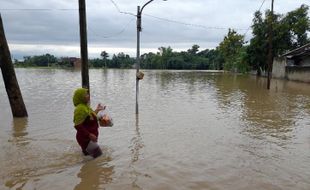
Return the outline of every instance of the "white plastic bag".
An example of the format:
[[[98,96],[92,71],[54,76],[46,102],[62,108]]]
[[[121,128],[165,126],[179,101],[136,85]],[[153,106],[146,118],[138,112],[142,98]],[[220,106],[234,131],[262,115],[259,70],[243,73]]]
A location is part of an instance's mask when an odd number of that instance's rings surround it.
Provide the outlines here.
[[[113,125],[113,120],[112,118],[108,113],[106,109],[102,110],[97,113],[97,116],[100,126],[105,127],[112,127]]]

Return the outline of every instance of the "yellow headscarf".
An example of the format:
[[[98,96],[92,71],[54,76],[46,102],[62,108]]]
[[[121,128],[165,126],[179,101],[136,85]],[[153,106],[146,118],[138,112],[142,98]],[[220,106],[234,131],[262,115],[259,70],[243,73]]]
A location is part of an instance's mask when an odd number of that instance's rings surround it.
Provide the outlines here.
[[[85,97],[88,93],[88,89],[84,88],[79,88],[75,90],[73,97],[73,103],[75,107],[73,121],[75,125],[79,125],[79,124],[83,123],[88,116],[92,117],[93,110],[90,107]]]

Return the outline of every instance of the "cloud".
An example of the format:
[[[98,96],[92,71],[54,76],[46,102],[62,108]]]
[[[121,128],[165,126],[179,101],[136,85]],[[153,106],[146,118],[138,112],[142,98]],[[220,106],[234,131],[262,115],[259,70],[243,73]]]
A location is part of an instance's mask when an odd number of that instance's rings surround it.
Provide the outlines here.
[[[156,0],[143,9],[142,24],[143,30],[141,34],[141,54],[150,51],[157,51],[157,48],[163,46],[170,46],[175,50],[185,50],[190,48],[194,44],[200,45],[200,49],[209,48],[215,48],[223,39],[229,28],[235,28],[239,34],[244,34],[251,24],[254,12],[258,10],[263,1],[261,0],[224,0],[220,1],[216,0],[204,0],[178,1],[172,0],[164,1]],[[2,0],[0,10],[3,20],[7,39],[9,43],[11,51],[13,55],[36,55],[42,53],[51,53],[58,56],[79,56],[79,22],[78,1],[66,0],[52,0],[48,1],[34,0]],[[125,52],[135,57],[136,41],[136,19],[137,5],[142,5],[147,1],[119,0],[94,0],[90,1],[86,1],[87,11],[87,28],[88,42],[90,57],[100,57],[100,51],[106,50],[110,53]],[[297,8],[302,4],[309,4],[309,0],[283,0],[275,3],[275,12],[283,14]],[[262,8],[262,12],[270,7],[270,2],[266,0]],[[251,35],[251,30],[247,34],[248,39]],[[120,11],[130,13],[126,14],[120,13]]]

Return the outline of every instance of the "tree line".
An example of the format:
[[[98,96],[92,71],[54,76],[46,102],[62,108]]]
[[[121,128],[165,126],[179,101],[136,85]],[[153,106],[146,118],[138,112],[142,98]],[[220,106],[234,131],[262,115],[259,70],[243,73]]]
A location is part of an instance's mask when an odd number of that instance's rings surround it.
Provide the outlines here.
[[[186,51],[176,52],[170,46],[166,47],[159,47],[157,53],[146,53],[141,56],[141,69],[191,69],[208,70],[206,69],[226,70],[240,72],[247,72],[251,70],[256,70],[258,74],[267,69],[268,40],[267,42],[269,18],[273,16],[273,55],[278,56],[288,51],[302,46],[310,42],[308,35],[310,28],[310,22],[308,14],[309,6],[305,5],[301,5],[300,7],[283,15],[279,14],[272,14],[269,9],[263,13],[259,11],[255,12],[252,24],[252,38],[247,42],[245,42],[245,35],[239,34],[234,29],[229,29],[227,34],[215,49],[209,49],[199,50],[200,46],[195,44]],[[111,58],[106,51],[102,51],[99,58],[89,60],[90,67],[101,68],[134,68],[136,60],[125,53],[112,54]],[[72,67],[72,63],[65,58],[58,58],[49,54],[39,56],[25,57],[23,62],[15,61],[15,64],[21,66],[49,66]]]

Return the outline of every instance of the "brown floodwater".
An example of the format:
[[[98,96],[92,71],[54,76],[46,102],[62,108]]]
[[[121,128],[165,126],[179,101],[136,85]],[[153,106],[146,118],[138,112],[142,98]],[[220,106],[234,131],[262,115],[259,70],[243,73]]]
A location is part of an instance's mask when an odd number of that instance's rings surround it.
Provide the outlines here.
[[[137,190],[141,189],[152,190],[172,189],[179,190],[193,189],[228,190],[247,190],[251,189],[266,190],[310,190],[310,84],[279,80],[272,80],[271,91],[266,90],[266,79],[249,76],[197,71],[145,71],[145,77],[140,84],[139,115],[135,116],[135,70],[90,70],[91,101],[93,107],[100,102],[106,105],[115,122],[112,128],[100,128],[99,144],[103,150],[103,155],[95,160],[83,155],[75,140],[75,132],[72,121],[73,108],[72,97],[74,89],[80,87],[81,81],[80,71],[53,69],[16,69],[16,73],[29,116],[28,118],[13,118],[11,112],[2,77],[0,82],[0,190],[14,189],[21,190],[95,190],[99,189],[120,190]]]

